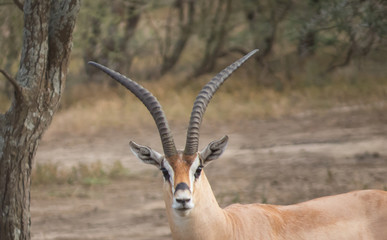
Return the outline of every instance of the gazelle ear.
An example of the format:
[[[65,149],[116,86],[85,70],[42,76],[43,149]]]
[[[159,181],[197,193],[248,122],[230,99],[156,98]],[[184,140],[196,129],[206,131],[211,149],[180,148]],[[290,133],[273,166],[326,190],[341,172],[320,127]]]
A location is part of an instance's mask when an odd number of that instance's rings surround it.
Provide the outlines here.
[[[204,165],[206,165],[213,160],[219,158],[224,151],[227,145],[228,141],[228,136],[225,136],[219,140],[216,140],[208,144],[209,145],[205,148],[199,153]]]
[[[154,165],[158,167],[158,169],[161,165],[162,161],[164,158],[161,154],[151,149],[150,147],[139,145],[134,142],[130,141],[129,145],[130,145],[131,150],[137,158],[144,162],[145,163]]]

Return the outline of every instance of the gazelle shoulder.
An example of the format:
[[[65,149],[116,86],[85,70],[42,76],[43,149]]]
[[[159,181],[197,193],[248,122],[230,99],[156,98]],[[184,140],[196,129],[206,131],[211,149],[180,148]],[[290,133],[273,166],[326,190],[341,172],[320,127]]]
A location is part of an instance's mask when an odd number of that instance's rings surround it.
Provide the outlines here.
[[[276,221],[282,221],[282,209],[281,211],[282,206],[267,204],[254,203],[252,204],[234,204],[227,206],[229,207],[224,208],[224,210],[229,216],[239,218],[237,217],[242,216],[244,217],[249,216],[250,219],[254,219],[255,222],[260,221],[267,222],[268,219],[276,219]]]

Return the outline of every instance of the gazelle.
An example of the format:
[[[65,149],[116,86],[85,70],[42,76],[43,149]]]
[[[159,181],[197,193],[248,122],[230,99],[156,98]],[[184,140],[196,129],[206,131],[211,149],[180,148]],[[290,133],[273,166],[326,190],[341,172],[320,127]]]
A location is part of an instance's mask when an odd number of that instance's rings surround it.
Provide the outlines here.
[[[185,148],[182,152],[176,149],[172,134],[165,115],[159,102],[150,92],[135,82],[116,72],[95,62],[89,63],[100,69],[127,88],[140,99],[150,112],[157,126],[161,139],[164,155],[157,152],[149,147],[130,142],[130,147],[132,151],[139,159],[145,163],[154,165],[162,171],[164,179],[163,191],[169,225],[174,239],[298,239],[387,239],[387,192],[376,190],[366,190],[320,198],[289,206],[281,206],[262,204],[250,204],[246,205],[234,204],[223,209],[219,207],[203,169],[207,165],[218,158],[225,150],[228,140],[227,136],[208,144],[202,151],[198,151],[199,131],[203,115],[210,100],[222,83],[240,66],[258,50],[254,50],[229,66],[218,74],[201,90],[194,103],[188,128]]]

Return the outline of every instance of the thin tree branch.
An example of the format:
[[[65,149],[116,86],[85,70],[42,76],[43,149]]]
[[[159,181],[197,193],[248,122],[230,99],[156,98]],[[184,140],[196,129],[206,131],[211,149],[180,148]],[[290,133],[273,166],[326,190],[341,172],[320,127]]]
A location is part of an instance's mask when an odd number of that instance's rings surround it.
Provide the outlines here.
[[[10,76],[5,70],[1,69],[0,70],[0,71],[5,77],[12,85],[15,89],[15,90],[18,94],[22,95],[22,90],[20,86],[15,79]]]
[[[15,4],[19,9],[23,11],[23,3],[22,3],[17,0],[13,0],[13,2],[4,2],[0,3],[0,6],[13,5]]]
[[[357,47],[357,44],[355,40],[353,40],[351,44],[346,53],[346,54],[345,58],[343,62],[335,64],[333,63],[329,64],[331,65],[327,68],[326,72],[328,73],[334,71],[335,69],[347,66],[351,61],[353,55]]]
[[[14,4],[22,11],[23,11],[23,9],[24,5],[23,7],[24,4],[18,0],[13,0]]]

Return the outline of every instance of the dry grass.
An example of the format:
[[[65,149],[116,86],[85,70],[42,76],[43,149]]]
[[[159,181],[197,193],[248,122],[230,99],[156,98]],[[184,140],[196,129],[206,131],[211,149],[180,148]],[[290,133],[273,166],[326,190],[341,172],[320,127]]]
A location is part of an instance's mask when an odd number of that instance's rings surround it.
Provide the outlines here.
[[[384,103],[387,96],[387,80],[382,73],[375,73],[368,71],[362,72],[351,67],[345,69],[327,77],[319,82],[301,72],[300,77],[294,76],[294,82],[281,83],[281,88],[263,86],[258,78],[254,81],[255,74],[248,65],[245,71],[239,70],[225,83],[213,99],[206,112],[204,120],[210,123],[216,123],[220,121],[227,123],[247,120],[280,118],[300,114],[305,112],[327,110],[338,107],[355,106],[372,106],[376,104]],[[108,86],[110,79],[106,75],[106,84],[77,84],[69,85],[62,100],[61,108],[55,116],[52,125],[48,131],[52,134],[63,134],[92,135],[107,129],[140,129],[144,127],[154,126],[153,120],[147,110],[138,99],[121,86],[113,87]],[[160,101],[165,111],[171,125],[186,125],[188,121],[194,99],[202,87],[214,74],[210,74],[196,79],[186,80],[183,73],[174,76],[168,75],[157,81],[147,82],[136,79],[153,93]],[[4,113],[9,106],[9,101],[5,96],[0,94],[0,108]]]
[[[129,170],[124,167],[120,161],[115,161],[111,167],[107,167],[98,161],[88,165],[84,164],[80,164],[77,166],[70,169],[60,168],[59,164],[50,163],[40,164],[38,163],[35,167],[32,174],[32,184],[36,186],[37,185],[47,185],[54,184],[58,185],[69,184],[71,185],[76,184],[81,184],[86,186],[95,185],[106,184],[110,182],[111,180],[115,180],[130,177]]]
[[[334,80],[322,85],[306,85],[294,87],[290,85],[286,86],[280,91],[252,83],[245,76],[236,74],[233,78],[226,82],[213,99],[206,112],[205,121],[211,123],[241,121],[246,120],[280,118],[299,114],[304,112],[328,110],[334,108],[352,106],[371,106],[383,103],[387,95],[387,80],[383,77],[352,81],[339,74]],[[138,129],[154,125],[153,120],[147,110],[142,103],[126,90],[120,86],[116,88],[98,85],[78,85],[67,90],[67,95],[63,102],[63,108],[57,114],[50,129],[52,133],[64,134],[91,135],[107,129]],[[171,77],[165,77],[159,81],[142,83],[147,88],[159,99],[166,113],[171,125],[187,124],[193,101],[200,89],[208,80],[210,75],[199,79],[193,83],[182,86],[180,82],[175,82]]]

